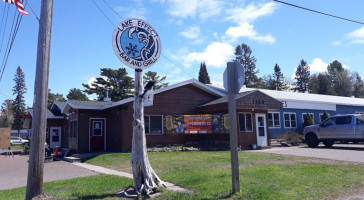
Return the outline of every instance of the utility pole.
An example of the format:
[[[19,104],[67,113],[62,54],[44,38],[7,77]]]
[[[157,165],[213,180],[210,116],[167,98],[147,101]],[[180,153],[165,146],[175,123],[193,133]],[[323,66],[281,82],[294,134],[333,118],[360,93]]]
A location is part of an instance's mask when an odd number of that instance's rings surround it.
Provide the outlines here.
[[[46,119],[48,92],[48,84],[49,70],[50,54],[51,34],[52,22],[53,0],[42,0],[41,5],[41,12],[39,24],[38,42],[37,51],[36,71],[34,91],[33,113],[32,126],[32,131],[29,162],[27,182],[26,195],[25,199],[30,200],[37,195],[41,194],[43,185],[43,174],[45,154],[45,147]]]
[[[231,161],[232,179],[232,190],[233,194],[240,191],[239,174],[238,152],[237,145],[237,134],[236,111],[236,102],[235,98],[236,90],[236,84],[235,73],[235,68],[236,62],[228,62],[227,65],[227,74],[228,80],[227,78],[228,86],[228,106],[229,118],[230,140]]]

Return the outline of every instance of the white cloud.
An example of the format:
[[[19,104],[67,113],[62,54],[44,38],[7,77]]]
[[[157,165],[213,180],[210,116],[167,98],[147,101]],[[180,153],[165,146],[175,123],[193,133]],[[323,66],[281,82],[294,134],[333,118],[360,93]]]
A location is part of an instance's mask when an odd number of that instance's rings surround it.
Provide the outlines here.
[[[167,12],[169,14],[175,17],[181,18],[185,19],[189,17],[194,17],[198,16],[201,20],[205,20],[213,16],[219,15],[223,6],[223,1],[215,0],[172,0],[168,2],[169,4],[169,8]]]
[[[363,27],[356,30],[347,34],[347,37],[352,40],[351,41],[350,43],[357,44],[364,44],[364,25]]]
[[[96,81],[96,77],[91,77],[87,82],[88,85],[93,88],[93,86],[91,84]]]
[[[328,64],[324,62],[321,58],[315,58],[312,62],[311,64],[307,64],[310,66],[310,73],[313,74],[317,72],[326,72],[327,70],[327,68]]]
[[[223,19],[226,21],[232,21],[239,24],[239,23],[246,22],[251,22],[255,20],[260,17],[271,14],[278,8],[277,4],[273,2],[269,2],[267,3],[260,3],[258,4],[252,3],[245,7],[243,7],[229,8],[225,10],[225,14],[228,15]]]
[[[201,33],[200,28],[199,26],[193,26],[189,27],[188,29],[186,29],[180,33],[180,34],[189,39],[195,39],[199,37]]]
[[[337,41],[333,41],[332,44],[334,46],[338,46],[342,45],[342,42],[338,40]]]
[[[313,63],[308,64],[310,67],[310,74],[320,73],[323,72],[327,72],[327,66],[331,63],[327,63],[325,62],[320,58],[314,58],[312,62]],[[293,80],[295,77],[295,73],[297,69],[297,67],[295,67],[294,70],[294,72],[291,77]],[[349,70],[349,66],[344,64],[342,64],[342,67],[345,69]]]
[[[262,35],[258,33],[254,30],[254,26],[250,24],[247,22],[242,22],[244,23],[240,23],[239,26],[233,27],[229,27],[225,34],[226,37],[231,39],[234,41],[241,37],[247,37],[252,40],[255,40],[267,43],[273,43],[275,42],[275,38],[271,35],[270,34],[266,35]]]
[[[204,51],[200,52],[193,52],[188,54],[184,59],[186,66],[191,66],[192,61],[193,62],[205,62],[208,67],[225,67],[230,58],[233,56],[234,48],[233,46],[227,43],[215,42],[214,42],[209,45],[208,45]]]

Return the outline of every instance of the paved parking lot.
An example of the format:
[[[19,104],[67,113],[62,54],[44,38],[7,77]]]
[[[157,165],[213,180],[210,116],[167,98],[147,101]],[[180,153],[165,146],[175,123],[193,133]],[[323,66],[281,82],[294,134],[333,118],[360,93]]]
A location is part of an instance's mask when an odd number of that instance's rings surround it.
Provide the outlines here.
[[[276,147],[271,149],[259,150],[255,152],[275,153],[273,154],[287,155],[298,156],[318,158],[330,159],[343,161],[354,162],[364,163],[364,144],[334,144],[334,146],[330,148],[327,148],[321,144],[318,148],[310,148],[306,146],[292,147]]]
[[[26,186],[28,169],[28,162],[29,156],[24,156],[16,155],[13,157],[5,157],[5,155],[0,155],[0,190],[5,190],[20,187]],[[91,176],[99,174],[98,173],[79,167],[63,161],[55,161],[57,162],[45,163],[44,166],[44,182],[69,179],[79,177],[84,177]]]

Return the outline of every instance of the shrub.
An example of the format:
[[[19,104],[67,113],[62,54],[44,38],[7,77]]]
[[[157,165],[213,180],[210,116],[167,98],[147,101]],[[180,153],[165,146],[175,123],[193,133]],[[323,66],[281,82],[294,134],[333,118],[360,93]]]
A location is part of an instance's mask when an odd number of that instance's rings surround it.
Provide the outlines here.
[[[285,143],[289,145],[296,146],[300,145],[301,144],[303,140],[303,136],[296,132],[292,131],[278,136],[278,140],[281,144]]]
[[[304,117],[303,128],[305,128],[307,126],[314,125],[314,122],[310,114],[307,113]]]

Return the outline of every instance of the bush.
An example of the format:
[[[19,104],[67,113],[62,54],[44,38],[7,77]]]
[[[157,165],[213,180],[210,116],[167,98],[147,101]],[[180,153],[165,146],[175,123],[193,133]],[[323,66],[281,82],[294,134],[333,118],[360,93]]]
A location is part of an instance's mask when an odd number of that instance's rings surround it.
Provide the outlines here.
[[[303,136],[300,134],[296,132],[292,131],[293,132],[288,132],[279,136],[278,137],[278,141],[283,145],[285,142],[289,147],[289,145],[293,146],[297,146],[301,144],[303,141]]]
[[[314,125],[314,122],[310,114],[307,113],[304,117],[303,128],[305,128],[307,126]]]

